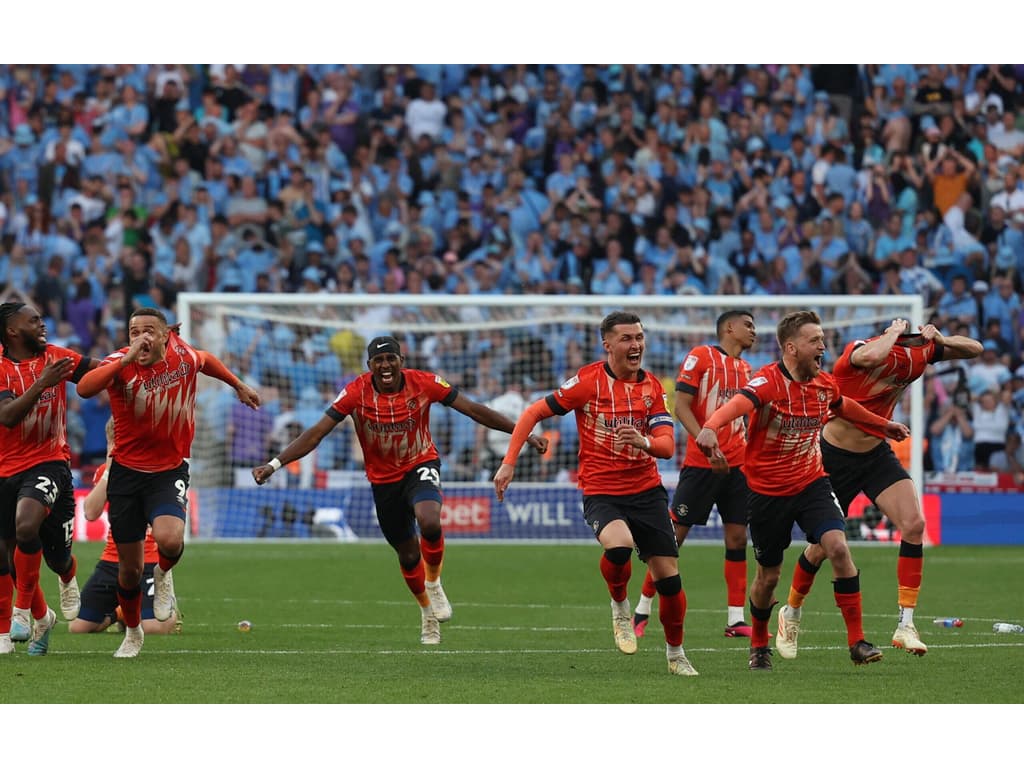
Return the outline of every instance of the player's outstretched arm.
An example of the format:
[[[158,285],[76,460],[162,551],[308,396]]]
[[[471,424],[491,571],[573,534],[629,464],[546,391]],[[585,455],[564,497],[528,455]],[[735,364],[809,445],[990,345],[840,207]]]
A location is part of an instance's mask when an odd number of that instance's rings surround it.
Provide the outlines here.
[[[239,401],[253,409],[257,409],[260,404],[260,396],[255,390],[243,382],[233,373],[217,358],[209,352],[199,351],[200,369],[205,375],[221,380],[236,390]]]
[[[882,430],[886,436],[900,442],[910,436],[909,428],[898,422],[890,421],[871,412],[851,398],[847,397],[842,397],[832,410],[838,415],[857,426],[868,427]]]
[[[281,451],[279,455],[266,464],[254,468],[252,472],[255,482],[259,485],[264,484],[276,470],[288,464],[305,456],[317,447],[324,438],[340,422],[330,416],[324,414],[318,422],[307,429]]]
[[[754,402],[748,394],[740,393],[715,410],[707,420],[695,439],[696,444],[709,459],[720,461],[724,461],[724,456],[721,452],[717,436],[717,431],[730,422],[752,412],[756,407]]]
[[[506,416],[483,404],[471,399],[460,392],[450,406],[468,416],[478,423],[485,427],[513,434],[517,424]],[[546,453],[549,442],[547,438],[529,433],[525,441],[540,454]],[[531,431],[536,422],[530,427]]]
[[[6,427],[12,427],[20,423],[38,401],[44,391],[69,378],[74,373],[74,365],[71,358],[64,357],[50,360],[42,370],[37,380],[18,397],[7,397],[0,401],[0,424]]]

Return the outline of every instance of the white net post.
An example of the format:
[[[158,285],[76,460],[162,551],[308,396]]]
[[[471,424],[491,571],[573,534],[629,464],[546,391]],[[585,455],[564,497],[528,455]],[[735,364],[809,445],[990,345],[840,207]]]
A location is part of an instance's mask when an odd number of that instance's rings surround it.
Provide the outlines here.
[[[248,472],[320,418],[345,381],[365,372],[365,344],[373,335],[394,334],[404,343],[408,365],[443,374],[472,398],[501,409],[547,394],[580,366],[602,357],[598,326],[608,312],[624,308],[640,315],[648,335],[644,367],[662,379],[671,400],[678,366],[691,346],[715,342],[715,320],[728,309],[751,310],[759,329],[758,344],[745,355],[755,369],[778,358],[775,326],[785,312],[801,309],[817,310],[830,340],[829,367],[848,341],[880,333],[896,316],[909,317],[916,328],[925,322],[920,296],[586,296],[498,295],[480,296],[349,294],[181,294],[177,304],[184,339],[212,352],[264,394],[269,404],[262,414],[247,413],[219,381],[201,380],[193,461],[193,485],[199,499],[201,537],[379,537],[356,440],[346,420],[308,458],[275,475],[272,487],[257,488]],[[579,497],[574,485],[575,427],[570,416],[543,422],[557,445],[549,457],[522,461],[506,504],[496,502],[489,479],[504,436],[491,434],[452,409],[433,407],[430,426],[442,455],[446,536],[478,538],[574,539],[591,537],[579,513]],[[923,396],[920,381],[911,387],[911,474],[920,492],[922,485]],[[659,463],[667,486],[675,486],[686,433],[677,427],[677,456]],[[710,526],[695,535],[720,540],[721,530]]]

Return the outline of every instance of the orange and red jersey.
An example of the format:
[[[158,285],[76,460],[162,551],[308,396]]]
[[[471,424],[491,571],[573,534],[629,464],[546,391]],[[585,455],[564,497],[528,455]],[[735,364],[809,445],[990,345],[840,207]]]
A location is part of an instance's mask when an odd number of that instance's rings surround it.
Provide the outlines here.
[[[190,454],[195,425],[196,380],[201,367],[200,354],[172,332],[168,338],[164,359],[147,367],[134,361],[118,371],[108,388],[115,431],[113,458],[121,465],[140,472],[160,472],[178,467]],[[127,346],[107,356],[103,363],[117,365],[127,351]]]
[[[67,407],[66,382],[62,381],[43,392],[21,422],[11,427],[0,426],[0,476],[9,477],[41,463],[53,461],[70,461],[70,451],[67,444]],[[70,358],[75,366],[70,381],[77,382],[89,370],[91,360],[71,350],[48,344],[42,354],[18,362],[5,353],[0,359],[0,399],[18,398],[36,382],[46,365],[60,358]]]
[[[691,409],[699,425],[703,426],[709,416],[738,392],[751,379],[751,366],[745,359],[731,356],[719,345],[703,345],[692,349],[681,364],[677,375],[675,390],[692,395]],[[743,465],[746,442],[744,418],[740,417],[718,432],[721,450],[730,467]],[[694,437],[688,434],[684,466],[710,468],[710,462],[696,444]]]
[[[583,367],[545,399],[556,416],[575,411],[580,444],[578,487],[586,494],[629,495],[643,492],[661,483],[661,477],[654,457],[642,450],[627,444],[616,445],[614,439],[616,426],[629,424],[646,436],[655,434],[655,430],[674,430],[673,421],[667,409],[667,397],[658,378],[641,369],[635,382],[617,379],[606,362],[596,362]]]
[[[789,496],[797,494],[815,480],[826,475],[822,463],[819,434],[830,409],[838,406],[842,398],[837,382],[830,374],[822,372],[807,382],[796,382],[780,362],[775,362],[760,369],[740,392],[754,403],[755,410],[750,419],[744,472],[750,489],[761,494],[773,496]]]
[[[400,390],[395,393],[381,393],[374,388],[371,372],[364,373],[343,388],[326,412],[338,421],[351,414],[364,457],[365,471],[370,482],[376,484],[396,482],[416,465],[440,458],[429,431],[430,405],[436,401],[448,406],[458,397],[458,389],[453,387],[439,375],[415,369],[403,369]]]
[[[146,536],[144,542],[144,563],[157,563],[159,559],[158,548],[150,530],[147,526]],[[105,546],[100,556],[100,560],[115,563],[119,562],[118,552],[112,536],[112,531],[108,528]],[[95,470],[92,481],[94,486],[98,484],[108,470],[107,465],[101,465]]]
[[[911,347],[894,345],[883,363],[875,368],[859,368],[852,365],[851,356],[856,348],[874,339],[854,341],[848,344],[834,366],[833,374],[843,394],[862,405],[871,412],[890,421],[896,405],[909,385],[923,375],[928,365],[943,359],[943,347],[930,340],[920,346]],[[858,424],[861,431],[884,440],[886,436],[878,429]]]

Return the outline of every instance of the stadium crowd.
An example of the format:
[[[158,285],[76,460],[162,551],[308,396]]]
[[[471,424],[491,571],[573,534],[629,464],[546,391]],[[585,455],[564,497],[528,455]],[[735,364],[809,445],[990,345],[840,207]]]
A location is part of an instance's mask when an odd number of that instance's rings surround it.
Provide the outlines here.
[[[1024,311],[1024,189],[1019,166],[1024,158],[1024,65],[4,65],[0,68],[0,284],[4,298],[35,301],[45,316],[51,341],[99,358],[125,344],[126,317],[137,306],[159,307],[173,323],[179,291],[306,293],[708,295],[921,294],[939,330],[983,339],[985,351],[977,362],[936,370],[926,378],[927,469],[1008,469],[1024,485]],[[71,395],[68,427],[77,465],[103,462],[108,404]],[[315,392],[309,407],[322,414],[324,392]],[[336,466],[340,456],[323,449],[320,460]],[[236,457],[247,467],[261,456]]]

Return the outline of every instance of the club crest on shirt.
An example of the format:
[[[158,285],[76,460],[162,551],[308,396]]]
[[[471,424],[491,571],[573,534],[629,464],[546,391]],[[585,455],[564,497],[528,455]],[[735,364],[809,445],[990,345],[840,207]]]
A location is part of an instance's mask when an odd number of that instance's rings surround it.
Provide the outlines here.
[[[560,385],[559,390],[565,390],[570,389],[574,386],[579,382],[579,376],[577,375],[566,380]]]
[[[693,355],[688,355],[684,362],[683,367],[683,371],[689,371],[695,368],[698,362],[697,357]]]
[[[410,398],[406,404],[409,411],[413,411],[417,409],[418,403],[417,398]]]
[[[650,410],[653,403],[653,399],[649,396],[643,396],[643,402],[645,409]]]
[[[449,389],[451,385],[440,375],[435,375],[435,382],[441,386]]]
[[[817,395],[819,402],[825,402],[827,398],[826,392],[823,390],[819,390],[817,394]]]

